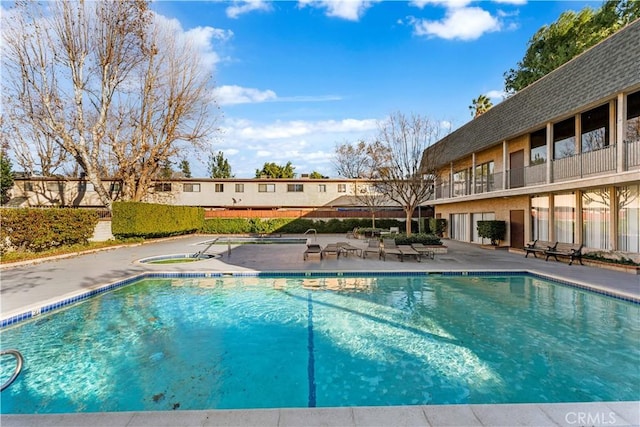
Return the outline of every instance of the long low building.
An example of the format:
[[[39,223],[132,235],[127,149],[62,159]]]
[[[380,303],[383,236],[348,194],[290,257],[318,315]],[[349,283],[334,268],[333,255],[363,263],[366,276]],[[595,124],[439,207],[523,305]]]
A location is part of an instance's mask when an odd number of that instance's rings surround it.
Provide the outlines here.
[[[505,220],[508,224],[505,245],[521,249],[527,242],[535,240],[582,244],[589,250],[618,251],[637,259],[640,243],[640,21],[636,21],[531,85],[495,106],[430,147],[424,158],[437,158],[438,177],[434,199],[429,202],[435,209],[436,217],[448,219],[448,237],[461,241],[488,243],[478,236],[477,222],[481,220]]]
[[[257,178],[251,179],[229,178],[225,179],[190,178],[155,181],[144,202],[205,207],[208,217],[308,217],[323,218],[370,217],[370,206],[376,206],[376,217],[405,219],[405,215],[400,207],[392,203],[381,205],[367,201],[379,199],[366,197],[375,192],[375,187],[366,181],[349,179],[312,179],[308,178],[284,179]],[[36,207],[55,206],[104,208],[92,183],[80,178],[32,177],[21,177],[15,179],[11,194],[10,206],[23,207]],[[119,183],[106,180],[106,185],[115,200],[120,190]],[[430,210],[426,208],[416,212],[417,216],[429,214]]]

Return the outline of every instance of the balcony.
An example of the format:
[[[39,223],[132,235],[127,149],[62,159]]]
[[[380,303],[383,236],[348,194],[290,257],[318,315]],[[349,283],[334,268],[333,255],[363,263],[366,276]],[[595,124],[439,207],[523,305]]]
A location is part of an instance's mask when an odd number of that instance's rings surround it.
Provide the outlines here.
[[[624,160],[623,167],[624,171],[635,170],[640,170],[640,140],[624,142],[622,153],[623,159],[620,160],[616,144],[599,149],[564,158],[551,161],[551,183],[556,183],[590,177],[615,174],[618,167],[618,162]],[[473,182],[456,182],[453,187],[449,181],[443,180],[436,184],[435,200],[461,197],[471,195],[471,188],[475,190],[473,194],[480,194],[508,189],[512,189],[547,184],[547,163],[541,163],[522,168],[507,170],[505,188],[503,188],[503,173],[493,173],[488,176],[476,177],[475,188]]]

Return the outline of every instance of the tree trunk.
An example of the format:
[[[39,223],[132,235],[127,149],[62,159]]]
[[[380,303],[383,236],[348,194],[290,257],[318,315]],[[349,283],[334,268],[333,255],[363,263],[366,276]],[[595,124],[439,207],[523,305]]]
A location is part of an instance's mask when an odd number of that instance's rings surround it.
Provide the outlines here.
[[[405,231],[406,229],[406,235],[409,236],[411,235],[411,224],[413,213],[413,209],[405,209],[406,219],[406,226]]]

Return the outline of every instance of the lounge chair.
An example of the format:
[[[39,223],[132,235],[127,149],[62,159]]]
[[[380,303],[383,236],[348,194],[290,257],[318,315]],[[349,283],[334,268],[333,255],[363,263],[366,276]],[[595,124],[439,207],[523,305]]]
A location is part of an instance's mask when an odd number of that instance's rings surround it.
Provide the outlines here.
[[[354,254],[358,256],[362,256],[362,249],[349,243],[345,242],[338,242],[337,245],[345,255]]]
[[[421,243],[415,243],[411,244],[412,248],[419,252],[421,256],[426,256],[430,258],[430,259],[434,259],[435,257],[435,251]]]
[[[367,254],[371,253],[377,255],[378,259],[382,258],[381,257],[381,252],[380,243],[379,239],[375,238],[373,238],[369,240],[368,245],[362,252],[362,258],[366,258]]]
[[[413,256],[417,262],[420,262],[420,258],[421,254],[416,250],[409,245],[398,245],[398,249],[400,250],[401,254],[401,261],[403,261],[404,257],[407,256]]]
[[[303,260],[306,261],[309,257],[313,255],[313,256],[317,255],[321,259],[323,258],[322,249],[319,244],[307,244],[307,249],[304,251],[303,256]]]
[[[389,254],[393,255],[397,255],[402,262],[403,258],[402,253],[396,244],[394,239],[387,239],[386,237],[383,241],[383,246],[381,252],[381,258],[386,261],[386,256]]]
[[[323,257],[335,255],[337,259],[338,258],[341,251],[341,248],[335,243],[331,243],[324,246],[326,247],[322,249],[322,255]]]

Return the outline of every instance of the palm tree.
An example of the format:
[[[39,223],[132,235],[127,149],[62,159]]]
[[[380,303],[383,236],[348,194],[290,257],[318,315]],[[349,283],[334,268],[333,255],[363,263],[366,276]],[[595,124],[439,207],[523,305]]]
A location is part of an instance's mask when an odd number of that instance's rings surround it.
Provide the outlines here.
[[[473,117],[476,118],[490,109],[493,105],[490,99],[486,96],[481,94],[477,98],[472,100],[472,105],[469,106],[469,108]]]

